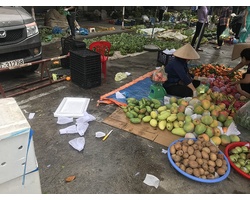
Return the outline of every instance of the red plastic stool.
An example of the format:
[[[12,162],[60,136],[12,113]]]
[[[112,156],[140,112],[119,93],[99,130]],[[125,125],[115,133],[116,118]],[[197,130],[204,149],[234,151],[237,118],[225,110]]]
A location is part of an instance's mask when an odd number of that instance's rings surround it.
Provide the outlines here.
[[[108,58],[111,47],[111,43],[107,41],[96,41],[94,42],[89,45],[89,49],[93,51],[97,52],[101,54],[102,73],[104,74],[104,78],[106,81],[106,65]]]

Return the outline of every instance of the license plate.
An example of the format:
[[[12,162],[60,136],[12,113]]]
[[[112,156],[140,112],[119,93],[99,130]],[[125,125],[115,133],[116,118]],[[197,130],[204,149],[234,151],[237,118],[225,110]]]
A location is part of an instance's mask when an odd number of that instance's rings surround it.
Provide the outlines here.
[[[14,60],[3,62],[0,63],[0,68],[10,68],[14,66],[18,66],[19,65],[24,64],[24,60],[22,59],[18,59]]]

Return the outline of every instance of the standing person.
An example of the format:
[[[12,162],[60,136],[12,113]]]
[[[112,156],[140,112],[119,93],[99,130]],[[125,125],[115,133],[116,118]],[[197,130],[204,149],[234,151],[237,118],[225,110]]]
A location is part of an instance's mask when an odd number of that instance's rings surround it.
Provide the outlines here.
[[[74,6],[66,6],[64,9],[67,13],[66,17],[71,31],[71,35],[69,37],[73,39],[75,39],[75,28],[76,12],[76,7]]]
[[[158,13],[159,22],[161,22],[163,18],[164,13],[167,9],[167,6],[159,6],[158,10],[159,14]]]
[[[241,27],[242,27],[245,14],[246,8],[246,6],[242,6],[241,5],[239,14],[234,17],[233,18],[231,22],[230,22],[232,30],[235,34],[235,38],[238,39],[239,39],[239,35]]]
[[[231,18],[232,11],[232,7],[230,6],[224,6],[217,10],[217,12],[219,17],[217,27],[217,46],[214,47],[214,48],[219,50],[219,48],[220,50],[223,42],[223,40],[220,40],[220,36],[226,28],[229,28],[230,16]]]
[[[244,32],[240,32],[239,43],[245,43],[247,38],[250,33],[250,7],[249,5],[245,11],[244,19],[243,20],[242,29],[244,28],[247,30]]]
[[[173,53],[174,57],[175,58],[171,59],[165,67],[165,71],[167,74],[167,81],[163,82],[163,86],[168,94],[180,97],[196,97],[197,95],[196,88],[200,85],[200,81],[196,80],[194,80],[192,76],[189,72],[188,66],[187,64],[189,60],[199,59],[200,58],[199,54],[193,48],[189,43],[185,45],[178,49]]]
[[[208,21],[208,10],[206,6],[198,6],[197,14],[198,18],[198,20],[196,24],[196,30],[192,40],[191,44],[194,48],[194,45],[196,41],[196,40],[200,33],[201,33],[200,39],[199,37],[198,39],[196,49],[196,50],[200,51],[204,51],[200,48],[200,43],[204,33],[205,28],[204,26],[202,30],[202,28],[204,21],[207,25]]]

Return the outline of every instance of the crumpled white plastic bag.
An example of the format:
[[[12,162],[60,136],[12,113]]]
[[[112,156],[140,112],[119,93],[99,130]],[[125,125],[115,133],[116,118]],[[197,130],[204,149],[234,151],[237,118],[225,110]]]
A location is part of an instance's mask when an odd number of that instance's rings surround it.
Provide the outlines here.
[[[61,129],[59,130],[60,134],[72,134],[77,133],[77,129],[76,125],[72,125],[63,129]]]
[[[229,126],[226,133],[225,134],[229,136],[230,135],[240,135],[241,134],[239,130],[238,130],[236,125],[233,121]]]
[[[79,137],[74,139],[73,139],[69,141],[69,144],[75,149],[79,151],[82,151],[84,149],[85,143],[85,138],[83,137]]]
[[[152,186],[156,188],[158,188],[160,181],[158,178],[153,175],[149,174],[146,174],[146,176],[143,182],[144,183],[150,186]]]
[[[57,124],[65,124],[73,122],[73,118],[71,117],[66,117],[62,116],[64,117],[59,116],[57,122]]]
[[[122,93],[118,91],[117,93],[116,91],[116,98],[119,99],[125,99],[126,98]]]
[[[85,133],[89,125],[89,123],[87,122],[85,122],[81,123],[83,122],[78,122],[77,125],[77,131],[81,137],[82,136],[85,134]]]
[[[96,120],[96,118],[92,115],[85,111],[86,112],[84,112],[82,117],[76,119],[76,123],[81,123],[88,122]]]

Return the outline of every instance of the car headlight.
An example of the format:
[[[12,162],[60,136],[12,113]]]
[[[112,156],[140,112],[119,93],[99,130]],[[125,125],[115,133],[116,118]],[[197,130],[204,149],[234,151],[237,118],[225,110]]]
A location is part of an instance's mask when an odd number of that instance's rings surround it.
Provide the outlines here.
[[[30,37],[39,33],[38,27],[37,26],[35,22],[32,23],[24,25],[26,26],[27,36],[28,37]]]

